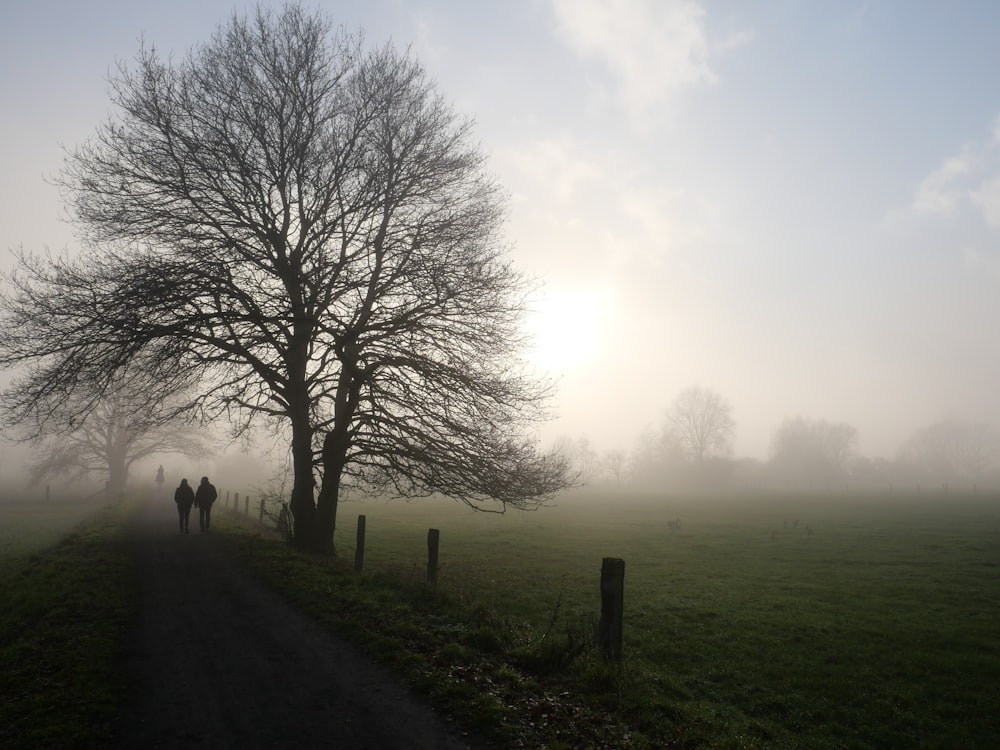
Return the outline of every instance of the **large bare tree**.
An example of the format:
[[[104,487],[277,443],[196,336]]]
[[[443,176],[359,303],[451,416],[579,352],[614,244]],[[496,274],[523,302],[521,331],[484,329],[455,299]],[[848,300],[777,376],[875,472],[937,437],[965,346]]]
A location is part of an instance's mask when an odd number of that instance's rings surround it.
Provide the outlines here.
[[[297,544],[315,550],[331,550],[340,487],[354,484],[407,497],[440,492],[477,507],[531,506],[566,484],[562,460],[539,452],[528,428],[544,416],[550,385],[523,375],[520,324],[527,282],[511,265],[501,235],[505,195],[486,169],[485,158],[472,141],[472,123],[452,112],[414,58],[387,46],[368,51],[359,39],[333,29],[327,18],[290,4],[279,15],[260,8],[251,17],[234,16],[206,43],[175,64],[144,45],[131,67],[122,64],[110,84],[116,114],[84,145],[68,155],[61,181],[86,251],[78,261],[24,256],[4,299],[0,364],[32,364],[35,389],[70,387],[79,379],[99,382],[151,346],[172,346],[177,360],[202,377],[201,409],[226,411],[243,428],[258,418],[278,419],[289,425],[294,478],[291,499]]]
[[[665,432],[673,434],[685,448],[690,457],[697,463],[703,462],[706,457],[714,453],[724,455],[729,453],[735,424],[732,414],[732,406],[721,396],[712,390],[693,385],[685,389],[678,395],[668,410],[666,418],[667,426]]]

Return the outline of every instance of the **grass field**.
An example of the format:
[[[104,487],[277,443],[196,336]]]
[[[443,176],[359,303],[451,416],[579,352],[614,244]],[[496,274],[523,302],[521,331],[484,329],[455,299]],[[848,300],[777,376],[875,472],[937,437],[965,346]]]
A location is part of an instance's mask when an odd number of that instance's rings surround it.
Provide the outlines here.
[[[633,741],[719,747],[1000,747],[1000,683],[1000,497],[790,496],[715,498],[626,498],[581,491],[540,512],[488,516],[442,501],[345,503],[340,510],[339,554],[353,557],[355,516],[363,512],[367,519],[366,571],[369,576],[389,573],[415,583],[424,575],[427,527],[441,529],[440,590],[473,611],[494,613],[508,632],[539,640],[556,620],[560,634],[587,628],[599,613],[599,578],[602,556],[622,557],[626,562],[625,671],[610,682],[583,659],[569,670],[567,685],[595,683],[583,690],[616,709],[634,731]]]
[[[218,513],[217,537],[302,607],[405,673],[414,684],[505,747],[570,748],[1000,748],[1000,644],[1000,497],[825,497],[639,498],[581,490],[536,513],[476,514],[450,501],[344,503],[340,509],[337,560],[300,555],[228,509]],[[95,512],[93,508],[0,507],[6,545],[0,559],[0,662],[0,746],[97,747],[108,741],[122,684],[116,661],[135,602],[134,582],[120,542],[122,525],[137,505],[132,502]],[[625,662],[621,670],[605,665],[588,645],[599,608],[599,572],[605,555],[625,559]],[[426,538],[430,526],[442,532],[438,587],[425,584]],[[361,577],[352,572],[356,516],[367,515],[366,566]],[[67,536],[60,536],[82,516],[89,516]]]
[[[113,737],[113,725],[123,687],[120,675],[120,657],[129,618],[134,615],[137,597],[129,565],[120,544],[122,525],[136,503],[108,506],[101,501],[7,501],[0,504],[0,670],[0,748],[107,748]]]
[[[0,498],[0,563],[12,561],[55,544],[60,538],[82,520],[106,505],[104,498],[74,499],[55,498],[46,501],[42,495],[32,499]]]

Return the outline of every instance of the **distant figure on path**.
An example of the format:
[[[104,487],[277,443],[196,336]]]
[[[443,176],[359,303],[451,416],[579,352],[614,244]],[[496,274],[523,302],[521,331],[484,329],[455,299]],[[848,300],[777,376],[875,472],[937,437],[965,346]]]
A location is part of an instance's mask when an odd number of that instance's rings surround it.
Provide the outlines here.
[[[188,483],[185,477],[175,491],[174,498],[179,514],[180,534],[188,534],[188,525],[191,508],[195,501],[195,493]]]
[[[199,517],[202,534],[208,532],[210,525],[211,506],[217,498],[217,492],[215,487],[209,481],[208,477],[202,477],[194,499],[195,504],[199,509]]]
[[[155,481],[157,485],[157,495],[162,497],[162,490],[165,479],[163,466],[160,464],[156,473]]]

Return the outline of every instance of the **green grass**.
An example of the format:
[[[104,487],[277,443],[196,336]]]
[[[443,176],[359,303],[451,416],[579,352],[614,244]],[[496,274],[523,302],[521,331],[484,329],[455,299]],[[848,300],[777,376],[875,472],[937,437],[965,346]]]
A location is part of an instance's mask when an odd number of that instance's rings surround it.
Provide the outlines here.
[[[487,517],[446,502],[342,504],[338,534],[339,564],[294,557],[294,564],[274,559],[286,552],[257,553],[259,562],[274,570],[295,599],[407,670],[442,701],[469,714],[482,730],[497,726],[502,743],[517,737],[570,746],[773,748],[999,747],[1000,663],[1000,498],[867,497],[619,498],[580,491],[537,513]],[[626,559],[625,665],[619,673],[586,650],[559,672],[559,658],[590,633],[599,611],[599,571],[604,555]],[[441,529],[441,571],[434,591],[423,584],[427,527]],[[350,575],[356,515],[367,516],[367,571],[359,578]],[[581,730],[581,714],[600,724],[599,731]],[[525,730],[533,710],[547,717]],[[666,525],[679,516],[679,530]]]
[[[12,503],[0,506],[6,543],[0,558],[0,663],[0,746],[7,748],[93,748],[110,746],[122,689],[119,663],[128,617],[135,612],[135,589],[120,541],[124,521],[135,508],[134,504],[111,506],[95,511],[95,503],[46,503],[42,506]]]
[[[301,555],[230,511],[217,514],[218,537],[277,589],[406,677],[471,728],[507,747],[592,748],[710,747],[715,748],[991,748],[1000,746],[1000,644],[1000,497],[843,497],[637,498],[580,491],[537,513],[483,516],[446,501],[344,503],[341,508],[337,560]],[[121,543],[121,527],[134,505],[104,509],[54,546],[68,521],[58,514],[18,537],[21,550],[0,556],[0,664],[0,747],[98,747],[108,744],[122,686],[117,662],[134,602],[134,583]],[[599,572],[604,556],[625,558],[625,661],[621,670],[603,664],[588,643],[599,609]],[[440,583],[434,588],[424,582],[427,528],[441,529]],[[355,520],[359,512],[367,516],[367,560],[363,575],[352,573]],[[679,530],[666,525],[679,516]]]
[[[51,546],[78,523],[103,507],[106,502],[102,499],[57,499],[47,500],[40,497],[30,500],[0,499],[0,564],[9,564],[31,553]]]

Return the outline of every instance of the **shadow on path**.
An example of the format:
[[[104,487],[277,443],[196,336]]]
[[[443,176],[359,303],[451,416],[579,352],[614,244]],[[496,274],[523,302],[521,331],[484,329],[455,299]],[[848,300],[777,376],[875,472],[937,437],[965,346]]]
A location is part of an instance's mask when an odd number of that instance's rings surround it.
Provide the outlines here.
[[[128,697],[120,720],[119,745],[124,748],[329,748],[387,750],[459,750],[474,745],[393,677],[349,644],[341,642],[258,583],[232,561],[212,534],[179,535],[173,501],[151,500],[142,508],[129,530],[129,548],[141,587],[141,613],[131,632],[128,647]]]

